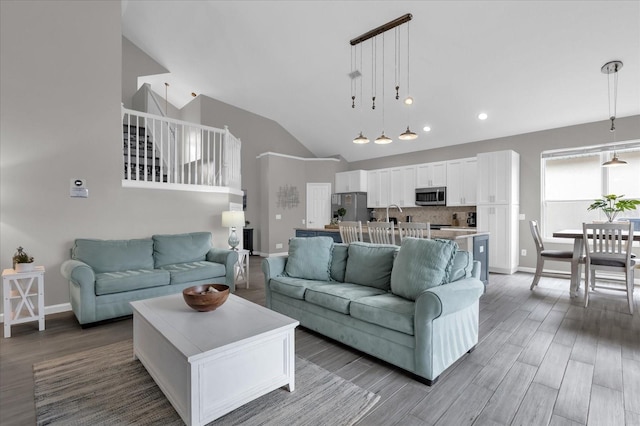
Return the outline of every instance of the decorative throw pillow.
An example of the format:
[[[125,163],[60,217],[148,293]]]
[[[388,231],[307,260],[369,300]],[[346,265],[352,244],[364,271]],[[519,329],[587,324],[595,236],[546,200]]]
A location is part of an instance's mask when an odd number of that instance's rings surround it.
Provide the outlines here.
[[[285,268],[285,275],[291,277],[313,280],[330,281],[330,272],[334,240],[330,237],[300,237],[298,238],[292,238],[289,242],[289,256]]]
[[[393,266],[395,257],[398,247],[393,245],[375,244],[359,242],[354,242],[349,244],[347,264],[345,274],[345,282],[374,287],[385,290],[389,290],[390,286],[391,273]]]
[[[348,256],[348,249],[349,245],[342,243],[334,244],[333,249],[331,265],[331,271],[330,275],[332,281],[344,282],[346,267]]]
[[[473,269],[473,256],[471,252],[460,250],[455,254],[452,269],[448,281],[451,282],[470,277]]]
[[[448,282],[458,245],[452,240],[428,239],[408,238],[403,241],[395,262],[391,276],[391,291],[395,294],[410,300],[415,300],[425,290]]]

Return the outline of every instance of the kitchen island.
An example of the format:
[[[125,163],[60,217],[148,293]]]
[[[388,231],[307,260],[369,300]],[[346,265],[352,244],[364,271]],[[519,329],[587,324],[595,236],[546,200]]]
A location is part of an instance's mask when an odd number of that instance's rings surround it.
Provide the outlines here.
[[[478,231],[476,228],[466,227],[444,227],[438,230],[431,230],[431,238],[454,240],[458,245],[461,250],[472,252],[474,259],[480,261],[481,265],[481,279],[486,286],[488,282],[489,239],[489,232]],[[333,238],[336,243],[342,243],[338,227],[334,228],[295,228],[296,237],[303,237],[326,236]],[[362,227],[364,242],[369,242],[369,238],[366,225]],[[396,230],[395,241],[400,242],[398,231]]]

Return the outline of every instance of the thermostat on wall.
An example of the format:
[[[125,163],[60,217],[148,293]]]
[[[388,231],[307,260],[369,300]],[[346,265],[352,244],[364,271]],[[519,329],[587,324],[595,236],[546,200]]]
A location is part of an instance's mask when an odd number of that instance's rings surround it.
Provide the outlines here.
[[[71,179],[70,188],[70,196],[76,198],[88,198],[88,189],[86,186],[86,179]]]

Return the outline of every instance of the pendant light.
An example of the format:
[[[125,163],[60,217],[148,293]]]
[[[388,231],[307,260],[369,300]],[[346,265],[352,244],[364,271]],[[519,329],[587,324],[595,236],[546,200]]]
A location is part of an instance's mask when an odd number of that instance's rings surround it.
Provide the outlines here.
[[[353,71],[352,73],[357,73],[356,77],[359,77],[360,79],[359,83],[360,93],[360,112],[359,110],[360,118],[360,128],[362,129],[362,114],[363,113],[362,108],[363,101],[362,92],[362,78],[361,74],[357,71]],[[354,138],[353,143],[358,144],[365,144],[369,143],[369,139],[365,136],[363,134],[362,130],[361,130],[358,136]],[[362,69],[362,46],[360,49],[360,69]],[[355,48],[357,53],[357,45]],[[354,98],[356,97],[352,95]],[[355,107],[354,105],[351,107]]]
[[[383,128],[381,136],[375,139],[375,144],[389,144],[393,140],[386,136],[384,132],[385,124],[385,91],[384,87],[385,87],[384,81],[385,69],[384,65],[385,61],[385,53],[384,32],[382,35],[382,128]]]
[[[385,51],[384,40],[384,34],[385,32],[398,27],[408,22],[412,19],[412,15],[408,13],[373,29],[349,41],[351,46],[355,46],[371,39],[372,48],[371,69],[371,92],[372,110],[376,110],[377,70],[377,36],[382,34],[383,51],[382,66],[382,126],[383,128],[381,136],[375,139],[375,144],[388,144],[392,142],[392,139],[385,135],[385,95],[384,88],[385,84],[384,77],[385,72],[384,55]],[[352,52],[352,72],[349,74],[352,80],[351,95],[351,107],[355,108],[356,95],[353,80],[361,75],[358,70],[354,70],[353,51]],[[370,142],[363,134],[362,129],[352,142],[362,144]],[[407,131],[402,134],[401,139],[414,139],[418,136],[411,131],[407,125]],[[399,71],[396,67],[395,85],[396,99],[399,99]],[[399,46],[399,39],[396,31],[396,64],[400,63]],[[363,98],[362,93],[362,78],[360,84],[360,95],[361,111]],[[360,67],[362,67],[362,48],[360,54]],[[413,100],[410,98],[405,99],[405,103],[409,103]],[[360,128],[362,128],[362,116]]]
[[[408,123],[406,131],[400,134],[399,137],[400,140],[414,140],[419,136],[410,130],[410,127]],[[407,23],[407,93],[409,93],[409,61],[410,57],[409,48],[409,23]],[[413,102],[413,100],[409,95],[405,100],[405,104],[410,108],[410,106]],[[410,121],[410,110],[408,108],[407,113],[408,121]],[[411,102],[407,103],[407,99],[411,99]]]
[[[605,63],[601,68],[602,73],[607,74],[608,88],[608,99],[609,115],[611,122],[611,126],[610,131],[613,135],[613,142],[615,143],[616,139],[615,134],[615,120],[617,112],[617,100],[618,72],[622,67],[623,62],[616,60]],[[612,159],[603,163],[602,167],[613,167],[627,165],[627,162],[619,159],[614,147]],[[613,114],[612,112],[611,85],[610,81],[613,76],[613,90],[614,94],[613,99]]]

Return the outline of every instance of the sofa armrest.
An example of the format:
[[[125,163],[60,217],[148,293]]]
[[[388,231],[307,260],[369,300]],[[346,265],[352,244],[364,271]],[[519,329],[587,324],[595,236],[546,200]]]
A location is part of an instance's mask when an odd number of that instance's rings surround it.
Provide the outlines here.
[[[63,262],[60,269],[63,276],[68,280],[84,289],[90,288],[95,294],[94,287],[95,289],[95,273],[92,267],[81,261],[71,259],[73,260],[67,260]]]
[[[266,258],[262,260],[261,268],[264,275],[265,281],[265,286],[267,285],[270,279],[274,277],[283,275],[288,257],[289,256],[279,256],[273,257]]]
[[[429,322],[436,318],[458,311],[471,305],[477,301],[484,292],[484,284],[478,278],[468,278],[431,288],[422,293],[416,301],[415,312],[415,317],[416,321],[425,322]]]
[[[95,281],[95,272],[91,266],[81,261],[72,259],[63,262],[60,268],[61,273],[69,282],[69,294],[71,306],[74,313],[80,324],[84,324],[91,323],[96,321],[96,304]]]
[[[226,276],[225,277],[225,284],[229,286],[231,292],[235,292],[235,269],[238,259],[238,252],[229,249],[211,248],[207,254],[206,259],[208,261],[218,263],[225,265]]]
[[[289,256],[279,256],[275,257],[271,257],[263,259],[261,264],[261,268],[264,276],[265,282],[265,305],[267,308],[271,308],[271,293],[269,285],[271,278],[275,277],[280,276],[284,273],[287,260]]]

